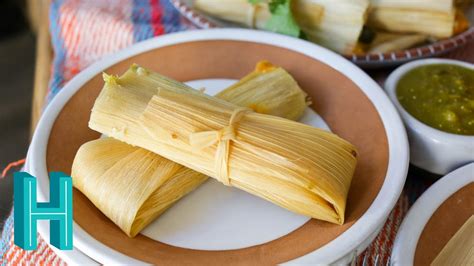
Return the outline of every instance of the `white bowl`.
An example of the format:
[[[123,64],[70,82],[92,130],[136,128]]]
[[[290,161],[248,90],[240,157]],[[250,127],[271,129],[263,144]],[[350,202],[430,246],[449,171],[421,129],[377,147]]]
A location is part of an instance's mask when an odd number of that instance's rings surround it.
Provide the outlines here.
[[[410,162],[418,167],[433,173],[444,175],[461,166],[474,161],[474,136],[461,135],[449,133],[436,129],[425,124],[416,119],[403,108],[397,98],[396,91],[398,81],[409,71],[420,66],[432,64],[448,64],[461,66],[474,70],[474,64],[454,60],[444,59],[423,59],[404,64],[391,73],[385,83],[385,89],[403,119],[407,130],[410,146]]]
[[[391,265],[396,266],[409,265],[413,265],[417,246],[420,237],[426,225],[440,205],[460,189],[474,181],[474,162],[452,172],[442,178],[429,188],[415,203],[411,208],[402,223],[398,232],[395,240],[391,257]]]
[[[340,56],[328,50],[304,41],[276,34],[257,31],[236,29],[220,29],[182,32],[148,40],[132,46],[118,53],[113,54],[96,63],[80,73],[66,85],[45,110],[34,135],[28,156],[29,168],[30,173],[38,178],[38,201],[47,201],[49,193],[49,182],[46,161],[46,153],[49,137],[53,126],[60,112],[75,93],[94,76],[111,66],[125,59],[157,48],[181,44],[189,42],[216,40],[231,40],[252,42],[271,45],[299,52],[310,58],[321,61],[342,73],[358,86],[371,102],[378,113],[385,129],[388,145],[388,164],[383,184],[379,192],[367,211],[346,231],[330,242],[320,248],[289,262],[297,264],[331,263],[342,264],[348,263],[364,250],[375,237],[380,230],[399,197],[402,190],[408,168],[408,143],[402,121],[388,98],[374,81],[364,72]],[[81,252],[100,263],[107,264],[138,264],[137,260],[108,247],[83,230],[76,222],[74,228],[74,246]],[[40,222],[37,229],[45,239],[49,240],[49,224]],[[79,262],[72,256],[68,257],[62,252],[58,252],[64,258],[74,264]]]

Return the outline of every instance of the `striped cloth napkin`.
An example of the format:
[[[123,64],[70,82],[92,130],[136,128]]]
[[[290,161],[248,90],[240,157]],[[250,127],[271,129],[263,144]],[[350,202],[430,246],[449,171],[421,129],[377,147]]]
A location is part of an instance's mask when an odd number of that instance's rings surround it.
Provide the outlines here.
[[[52,99],[64,85],[68,81],[83,69],[104,56],[146,39],[168,33],[192,29],[196,29],[191,23],[181,16],[168,0],[99,0],[91,1],[69,0],[53,0],[50,7],[50,29],[54,52],[54,59],[49,89],[48,100]],[[361,265],[388,265],[394,239],[401,221],[408,209],[422,192],[432,183],[434,179],[422,178],[415,174],[411,174],[408,179],[403,193],[381,232],[374,241],[359,257],[354,259],[354,264]],[[13,218],[12,213],[5,223],[0,241],[0,265],[35,264],[60,265],[66,264],[48,246],[46,242],[38,235],[38,249],[34,251],[24,251],[13,244]],[[385,76],[387,72],[375,72],[374,76]]]

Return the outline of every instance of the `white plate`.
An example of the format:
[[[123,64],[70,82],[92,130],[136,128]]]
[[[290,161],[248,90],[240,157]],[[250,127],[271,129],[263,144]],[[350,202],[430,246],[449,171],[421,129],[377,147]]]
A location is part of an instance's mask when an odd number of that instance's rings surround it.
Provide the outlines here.
[[[30,165],[30,173],[38,178],[38,200],[47,201],[49,197],[49,180],[47,176],[46,159],[46,148],[50,132],[58,114],[67,102],[83,84],[105,69],[129,57],[160,47],[201,40],[236,40],[267,44],[295,51],[325,63],[344,75],[357,85],[371,101],[378,112],[385,128],[389,149],[388,153],[389,159],[385,180],[379,193],[365,214],[346,231],[338,237],[322,247],[290,262],[297,263],[347,263],[364,250],[380,229],[397,200],[402,190],[408,168],[408,145],[405,131],[402,123],[394,107],[382,90],[370,77],[357,67],[340,56],[326,49],[307,42],[286,36],[258,31],[237,29],[212,30],[192,31],[167,35],[136,44],[118,53],[113,54],[94,64],[76,76],[55,98],[44,112],[33,138],[28,158]],[[134,264],[138,261],[114,250],[97,241],[74,223],[74,244],[78,249],[100,263],[115,264]],[[45,239],[49,239],[48,229],[48,223],[39,223],[38,230]],[[300,218],[295,218],[293,226],[286,226],[286,230],[293,228]],[[273,235],[265,237],[276,237],[273,231]],[[276,233],[282,234],[283,230]]]

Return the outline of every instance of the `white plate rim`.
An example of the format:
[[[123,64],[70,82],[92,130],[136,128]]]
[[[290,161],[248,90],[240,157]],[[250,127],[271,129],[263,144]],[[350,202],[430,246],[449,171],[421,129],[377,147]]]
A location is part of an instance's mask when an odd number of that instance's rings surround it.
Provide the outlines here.
[[[107,56],[88,67],[67,83],[45,110],[38,124],[30,146],[30,173],[38,178],[38,199],[43,202],[49,199],[49,181],[47,177],[46,160],[46,150],[49,134],[56,118],[69,99],[75,94],[78,89],[93,77],[107,68],[127,58],[153,49],[187,42],[213,40],[224,40],[245,41],[270,45],[295,51],[320,61],[330,66],[352,80],[372,102],[378,112],[386,131],[389,149],[389,161],[385,180],[379,193],[369,208],[360,219],[345,232],[335,239],[317,250],[291,261],[291,263],[311,263],[318,262],[331,263],[343,259],[359,246],[380,224],[384,222],[399,197],[403,187],[408,169],[409,154],[407,136],[402,122],[394,106],[378,84],[359,68],[339,55],[327,49],[305,41],[273,33],[244,29],[211,29],[175,33],[153,38],[131,46],[119,52]],[[75,223],[74,236],[75,246],[95,260],[104,263],[130,263],[135,264],[140,262],[103,245],[82,230]],[[38,227],[39,232],[45,239],[49,239],[48,228],[40,223]]]
[[[68,264],[75,265],[99,265],[98,263],[91,258],[80,251],[77,247],[73,247],[73,249],[68,251],[62,251],[58,249],[49,243],[49,226],[48,229],[48,234],[47,232],[48,239],[45,239],[42,234],[43,239],[52,250],[64,261]],[[31,172],[29,166],[29,161],[31,161],[27,158],[31,157],[27,154],[24,166],[23,167],[22,171],[25,171],[29,173]],[[38,228],[40,225],[40,223],[44,223],[46,221],[38,221]]]
[[[405,217],[400,227],[395,239],[393,249],[391,256],[391,265],[413,265],[417,245],[420,237],[427,223],[433,214],[444,201],[463,187],[474,182],[474,163],[470,163],[451,172],[439,180],[428,189],[418,198]]]

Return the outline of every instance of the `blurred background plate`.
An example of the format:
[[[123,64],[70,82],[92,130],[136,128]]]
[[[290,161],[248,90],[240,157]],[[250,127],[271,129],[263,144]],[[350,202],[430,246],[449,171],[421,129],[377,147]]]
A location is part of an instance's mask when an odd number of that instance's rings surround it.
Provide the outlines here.
[[[419,46],[404,50],[384,53],[375,53],[359,55],[355,54],[344,56],[349,60],[361,67],[366,68],[372,68],[384,66],[395,66],[410,61],[423,58],[439,56],[462,46],[468,42],[474,40],[474,26],[470,27],[465,31],[449,38],[440,40],[432,43]],[[179,10],[182,15],[188,19],[199,28],[204,29],[228,27],[243,27],[240,25],[214,18],[200,11],[193,8],[193,0],[171,0],[174,6]],[[474,4],[468,8],[465,14],[471,25],[474,25]]]
[[[470,163],[448,174],[431,186],[414,204],[403,221],[397,234],[394,244],[391,260],[391,264],[395,266],[408,265],[430,265],[439,253],[451,238],[474,213],[474,163]]]

